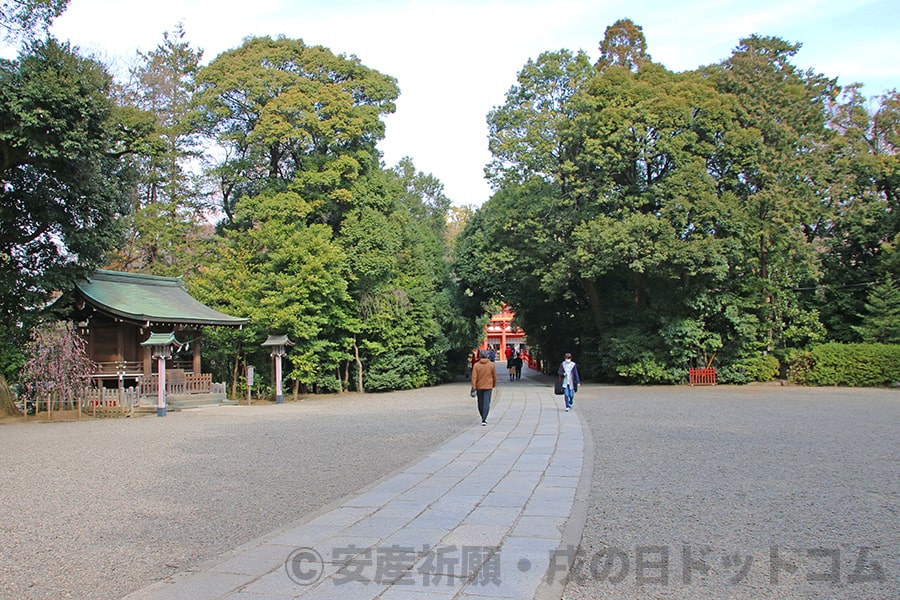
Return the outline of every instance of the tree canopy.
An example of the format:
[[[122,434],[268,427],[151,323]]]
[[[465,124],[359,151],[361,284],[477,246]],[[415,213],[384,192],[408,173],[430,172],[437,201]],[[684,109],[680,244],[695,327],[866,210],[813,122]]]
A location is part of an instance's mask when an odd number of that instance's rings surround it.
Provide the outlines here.
[[[135,178],[128,156],[150,130],[150,123],[141,113],[117,107],[112,98],[112,78],[100,63],[79,56],[70,46],[51,39],[34,43],[17,61],[0,61],[0,243],[0,320],[5,328],[17,327],[27,313],[40,309],[56,291],[68,289],[75,278],[105,263],[107,251],[120,242],[120,218],[129,211],[128,201]]]
[[[859,333],[874,331],[854,321],[883,322],[894,297],[889,284],[867,302],[861,282],[873,285],[890,273],[886,259],[898,233],[896,211],[896,91],[881,99],[881,108],[871,115],[852,91],[843,103],[836,81],[791,63],[800,46],[773,37],[751,36],[741,41],[725,62],[675,74],[650,59],[641,27],[622,19],[606,30],[599,61],[589,70],[582,55],[565,50],[545,53],[524,66],[505,103],[488,115],[492,158],[486,169],[497,192],[469,221],[457,244],[457,271],[465,287],[485,304],[501,299],[511,302],[537,351],[555,358],[567,350],[578,351],[589,377],[640,382],[677,382],[685,379],[688,366],[717,364],[725,381],[745,381],[754,363],[770,353],[782,354],[827,339],[857,342]],[[840,316],[841,307],[853,307],[849,316]],[[828,297],[841,300],[829,308]],[[862,272],[849,267],[868,264]]]
[[[375,144],[384,136],[383,116],[392,112],[399,91],[394,79],[364,66],[358,58],[332,54],[327,48],[306,45],[302,40],[250,38],[239,48],[222,54],[198,72],[194,103],[202,117],[202,129],[225,153],[209,172],[219,181],[224,218],[215,241],[216,248],[190,282],[209,302],[228,303],[231,310],[254,317],[245,344],[271,330],[285,332],[296,344],[288,356],[296,385],[317,390],[357,389],[373,391],[417,387],[450,377],[451,338],[469,348],[476,338],[458,339],[459,321],[449,300],[449,250],[445,222],[450,203],[436,178],[417,172],[408,159],[392,170],[383,168]],[[242,282],[223,297],[221,286]]]
[[[354,197],[350,187],[374,165],[375,145],[385,134],[381,116],[392,112],[399,91],[394,80],[362,65],[358,58],[335,55],[322,46],[307,46],[302,40],[263,37],[248,39],[242,47],[222,53],[198,74],[198,90],[194,101],[202,113],[207,131],[226,152],[215,171],[219,179],[223,212],[233,220],[234,206],[242,196],[255,194],[274,185],[300,193],[315,206],[317,217],[335,226]]]
[[[8,41],[29,40],[45,32],[55,18],[61,15],[66,9],[71,0],[0,0],[0,28],[3,38]]]
[[[595,64],[584,51],[550,50],[526,62],[502,104],[487,114],[491,159],[484,171],[495,193],[482,208],[453,206],[437,177],[418,171],[410,158],[388,167],[377,148],[400,92],[397,80],[350,56],[285,37],[251,37],[205,64],[180,25],[151,52],[139,53],[129,81],[117,84],[102,64],[41,33],[67,5],[67,0],[0,1],[0,28],[25,43],[17,60],[0,61],[0,325],[7,348],[20,348],[39,310],[83,275],[100,266],[184,277],[191,292],[212,307],[253,320],[243,331],[206,332],[203,366],[238,389],[244,366],[269,360],[261,344],[269,333],[287,334],[295,343],[287,357],[294,392],[408,389],[444,381],[460,373],[470,350],[481,340],[484,314],[503,300],[511,303],[535,353],[554,360],[565,351],[577,352],[586,377],[629,382],[680,382],[688,367],[715,364],[723,381],[741,382],[772,370],[772,354],[781,357],[823,341],[896,343],[900,230],[900,95],[895,91],[867,100],[857,84],[846,85],[794,64],[800,44],[757,34],[741,40],[725,61],[676,74],[652,60],[642,27],[625,18],[605,29]],[[0,353],[0,371],[13,376],[25,359],[13,349]]]

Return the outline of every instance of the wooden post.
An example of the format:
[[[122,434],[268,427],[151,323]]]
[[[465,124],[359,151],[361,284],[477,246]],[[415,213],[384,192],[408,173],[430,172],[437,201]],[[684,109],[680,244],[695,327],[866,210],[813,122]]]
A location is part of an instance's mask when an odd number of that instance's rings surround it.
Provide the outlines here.
[[[194,373],[198,375],[201,373],[201,342],[199,330],[193,343],[192,358],[192,368]]]

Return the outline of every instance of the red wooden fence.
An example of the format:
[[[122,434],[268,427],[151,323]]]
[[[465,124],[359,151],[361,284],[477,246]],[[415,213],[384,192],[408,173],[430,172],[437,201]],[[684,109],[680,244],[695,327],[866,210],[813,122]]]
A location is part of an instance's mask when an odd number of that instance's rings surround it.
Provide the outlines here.
[[[691,386],[698,385],[716,385],[716,368],[693,368],[689,370],[689,378]]]

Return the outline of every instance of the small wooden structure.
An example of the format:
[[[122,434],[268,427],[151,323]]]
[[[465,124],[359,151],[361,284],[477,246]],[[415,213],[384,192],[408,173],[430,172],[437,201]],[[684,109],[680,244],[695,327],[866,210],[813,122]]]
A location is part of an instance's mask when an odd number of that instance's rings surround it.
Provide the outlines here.
[[[154,334],[174,334],[181,352],[174,353],[164,375],[167,396],[175,402],[182,396],[216,394],[211,375],[202,373],[201,366],[202,331],[204,327],[243,327],[250,319],[230,316],[212,309],[190,296],[181,278],[165,277],[104,270],[97,270],[88,280],[76,283],[72,317],[87,342],[89,356],[98,366],[92,377],[95,387],[124,389],[135,387],[142,398],[156,396],[159,391],[159,376],[150,346],[143,344]]]

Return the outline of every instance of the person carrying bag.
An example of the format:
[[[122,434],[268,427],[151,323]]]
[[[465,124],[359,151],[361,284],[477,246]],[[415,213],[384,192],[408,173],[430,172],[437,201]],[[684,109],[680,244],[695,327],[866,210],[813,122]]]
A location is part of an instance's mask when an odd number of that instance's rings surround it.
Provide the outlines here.
[[[487,351],[483,350],[479,353],[480,357],[479,360],[473,367],[471,381],[471,394],[477,398],[478,409],[482,422],[483,427],[487,425],[486,421],[490,410],[490,406],[492,391],[497,382],[497,375],[494,363],[489,360]]]
[[[580,383],[580,378],[576,364],[572,359],[571,353],[566,353],[563,360],[558,369],[558,378],[555,391],[556,395],[564,395],[565,401],[565,409],[567,413],[572,409],[574,402],[574,395],[577,390]]]

